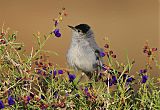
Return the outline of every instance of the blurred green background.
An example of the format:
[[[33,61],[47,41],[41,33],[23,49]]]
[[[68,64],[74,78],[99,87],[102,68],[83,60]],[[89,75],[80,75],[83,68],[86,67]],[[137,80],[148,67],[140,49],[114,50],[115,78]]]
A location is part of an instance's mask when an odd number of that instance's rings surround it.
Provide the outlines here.
[[[24,42],[27,52],[30,53],[32,47],[36,47],[34,45],[33,33],[41,32],[42,35],[50,32],[54,24],[55,23],[51,20],[57,16],[62,7],[65,7],[68,13],[68,17],[65,17],[63,21],[60,26],[62,37],[60,38],[51,38],[47,43],[45,49],[58,52],[59,56],[50,55],[54,63],[58,64],[63,67],[66,67],[66,59],[65,55],[69,46],[71,39],[71,30],[66,25],[76,25],[82,23],[86,23],[90,25],[94,31],[98,45],[99,44],[102,48],[105,43],[103,39],[104,37],[108,37],[111,43],[111,48],[114,50],[118,57],[116,58],[121,62],[125,62],[127,53],[128,53],[129,58],[135,58],[136,64],[134,67],[133,73],[144,67],[145,62],[145,58],[142,51],[143,46],[146,40],[154,47],[158,47],[159,39],[159,32],[158,28],[159,22],[159,0],[97,0],[0,0],[0,26],[5,22],[5,27],[9,27],[13,30],[18,31],[18,41]]]

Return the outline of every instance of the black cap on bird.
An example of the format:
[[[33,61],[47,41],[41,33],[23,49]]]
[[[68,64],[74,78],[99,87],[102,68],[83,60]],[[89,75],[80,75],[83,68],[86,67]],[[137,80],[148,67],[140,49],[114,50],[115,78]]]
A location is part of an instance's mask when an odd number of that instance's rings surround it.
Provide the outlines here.
[[[89,31],[90,27],[89,25],[85,24],[80,24],[76,26],[75,27],[67,25],[69,26],[67,27],[69,27],[73,30],[80,30],[84,33],[87,33]]]

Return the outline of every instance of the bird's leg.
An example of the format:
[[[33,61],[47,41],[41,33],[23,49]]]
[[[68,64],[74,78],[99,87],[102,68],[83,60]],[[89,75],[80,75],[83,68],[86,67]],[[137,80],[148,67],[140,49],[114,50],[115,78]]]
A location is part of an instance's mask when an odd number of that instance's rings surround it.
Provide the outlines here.
[[[83,71],[77,83],[78,84],[82,79],[85,73]]]
[[[98,80],[98,71],[99,73],[98,68],[95,72],[95,82],[99,81]]]
[[[102,69],[100,60],[98,60],[97,63],[97,68],[95,72],[94,71],[95,74],[94,76],[95,78],[96,83],[99,79],[98,80],[99,73]]]
[[[98,77],[99,72],[102,70],[102,65],[103,65],[102,61],[103,61],[101,56],[100,55],[100,51],[99,50],[95,50],[96,59],[97,63],[96,62],[97,66],[96,64],[97,68],[95,72],[95,81],[97,82],[99,80]]]

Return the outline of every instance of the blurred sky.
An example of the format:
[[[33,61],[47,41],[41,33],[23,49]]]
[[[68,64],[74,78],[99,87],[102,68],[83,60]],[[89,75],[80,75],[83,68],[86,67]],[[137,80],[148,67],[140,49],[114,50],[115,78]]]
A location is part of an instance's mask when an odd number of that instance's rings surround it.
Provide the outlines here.
[[[111,43],[111,47],[118,57],[118,61],[126,62],[127,53],[130,59],[134,58],[138,66],[133,70],[138,71],[139,69],[144,67],[145,59],[142,50],[144,44],[147,39],[152,47],[158,47],[158,15],[159,17],[158,8],[159,0],[0,0],[0,26],[4,22],[6,27],[10,27],[14,31],[18,31],[18,40],[25,43],[25,46],[28,52],[31,51],[31,47],[34,47],[33,33],[41,32],[42,34],[46,34],[51,31],[53,24],[52,18],[58,17],[57,16],[62,7],[65,7],[69,15],[63,21],[60,26],[62,37],[57,39],[53,38],[50,38],[45,47],[45,49],[58,52],[60,56],[51,55],[53,62],[58,64],[66,68],[66,59],[65,55],[69,46],[71,39],[71,30],[66,25],[76,25],[82,23],[86,23],[90,25],[94,31],[98,45],[99,44],[102,48],[104,44],[103,38],[108,37]]]

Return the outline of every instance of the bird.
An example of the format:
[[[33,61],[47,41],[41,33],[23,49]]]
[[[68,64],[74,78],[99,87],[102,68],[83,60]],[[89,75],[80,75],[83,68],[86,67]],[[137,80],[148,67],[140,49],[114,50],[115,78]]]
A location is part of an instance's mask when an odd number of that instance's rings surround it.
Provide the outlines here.
[[[70,67],[74,68],[74,70],[79,71],[79,70],[86,74],[89,78],[91,78],[93,74],[94,71],[98,71],[98,68],[102,66],[103,61],[100,55],[100,51],[101,52],[104,50],[98,46],[95,40],[93,31],[89,25],[87,24],[78,24],[80,25],[72,26],[68,25],[68,26],[72,31],[72,36],[70,46],[66,55],[67,59],[67,61]]]

